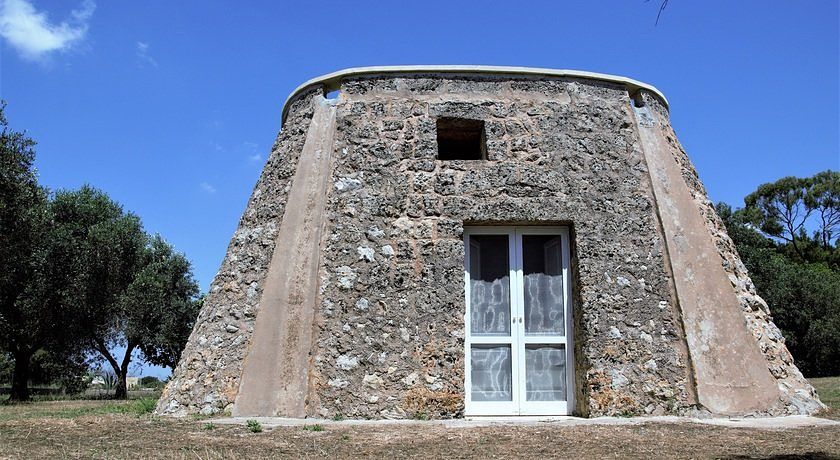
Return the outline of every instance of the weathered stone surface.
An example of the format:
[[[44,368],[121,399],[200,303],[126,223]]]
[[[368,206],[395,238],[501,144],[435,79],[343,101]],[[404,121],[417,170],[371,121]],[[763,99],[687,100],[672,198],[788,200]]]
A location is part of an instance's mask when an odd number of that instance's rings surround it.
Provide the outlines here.
[[[676,411],[693,403],[686,361],[674,302],[663,263],[662,242],[650,196],[650,185],[640,151],[633,149],[638,137],[627,114],[630,99],[623,87],[587,84],[574,80],[545,82],[471,79],[399,78],[350,80],[343,85],[345,99],[338,105],[334,182],[352,176],[360,185],[333,191],[328,204],[329,235],[323,256],[324,274],[323,295],[331,308],[322,308],[312,380],[319,404],[312,413],[365,417],[383,417],[420,411],[434,417],[456,417],[463,411],[464,304],[462,231],[464,223],[572,223],[578,272],[575,280],[580,327],[576,328],[579,366],[581,412],[593,415]],[[446,116],[487,120],[488,162],[438,161],[434,118]],[[367,375],[382,375],[385,383],[374,391],[362,383]],[[391,247],[368,258],[360,258],[358,247]],[[358,353],[358,366],[342,366],[338,359],[348,353]],[[344,388],[326,384],[337,379],[360,383]],[[369,309],[358,309],[357,298],[366,297]],[[354,276],[352,286],[346,278],[351,269]]]
[[[458,417],[464,410],[464,334],[463,227],[478,224],[568,225],[571,229],[576,393],[577,413],[588,416],[630,414],[694,414],[708,410],[697,403],[695,378],[650,175],[631,107],[633,103],[624,85],[591,79],[476,75],[398,75],[345,79],[336,107],[334,141],[317,278],[319,287],[312,329],[299,331],[312,337],[307,369],[308,391],[304,405],[306,415],[370,418]],[[271,157],[251,199],[179,365],[158,406],[158,413],[180,414],[229,410],[239,390],[244,356],[248,353],[268,266],[275,251],[275,242],[317,94],[314,90],[295,97]],[[821,407],[813,391],[795,367],[764,302],[759,297],[668,122],[667,111],[657,98],[643,91],[638,95],[661,120],[661,127],[728,274],[745,319],[779,391],[778,400],[759,413],[809,413]],[[438,161],[435,118],[456,117],[485,120],[487,161]]]

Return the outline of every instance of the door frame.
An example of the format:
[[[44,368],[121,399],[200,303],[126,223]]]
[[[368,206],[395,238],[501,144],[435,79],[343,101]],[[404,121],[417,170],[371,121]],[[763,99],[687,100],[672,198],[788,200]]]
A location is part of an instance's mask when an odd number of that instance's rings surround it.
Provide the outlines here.
[[[463,237],[465,251],[464,259],[465,313],[464,319],[465,331],[464,341],[465,371],[464,388],[466,416],[489,415],[505,416],[526,415],[571,415],[575,407],[573,323],[573,307],[572,303],[569,228],[565,226],[465,226]],[[524,308],[522,242],[522,235],[556,235],[561,237],[561,257],[564,286],[564,303],[565,337],[540,336],[525,336],[524,331]],[[506,234],[508,239],[512,328],[510,336],[471,336],[470,244],[470,235],[499,235]],[[525,396],[525,347],[530,344],[561,344],[565,345],[566,365],[566,401],[526,401]],[[511,348],[511,384],[512,401],[494,402],[473,402],[471,396],[471,346],[475,344],[509,344]]]

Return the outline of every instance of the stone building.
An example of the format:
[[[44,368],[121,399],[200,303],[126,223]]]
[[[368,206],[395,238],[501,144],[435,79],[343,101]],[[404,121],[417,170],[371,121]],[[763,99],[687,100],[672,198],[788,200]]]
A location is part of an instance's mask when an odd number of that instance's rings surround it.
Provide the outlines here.
[[[666,98],[652,86],[626,78],[585,72],[527,68],[456,66],[350,68],[302,84],[285,103],[282,128],[218,272],[179,364],[158,405],[158,413],[181,415],[186,413],[366,418],[457,417],[474,415],[805,414],[824,407],[796,367],[765,303],[759,296],[671,126]]]

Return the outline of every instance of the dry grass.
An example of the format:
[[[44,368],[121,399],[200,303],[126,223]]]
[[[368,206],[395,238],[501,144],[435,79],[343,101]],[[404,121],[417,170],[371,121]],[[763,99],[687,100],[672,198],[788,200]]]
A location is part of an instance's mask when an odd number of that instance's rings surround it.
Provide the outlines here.
[[[299,457],[308,458],[508,458],[608,458],[840,458],[840,427],[775,430],[724,428],[704,425],[654,423],[618,426],[514,426],[467,428],[449,428],[433,423],[395,426],[363,426],[323,425],[322,430],[291,426],[253,434],[246,426],[221,426],[207,420],[159,418],[146,413],[135,401],[52,401],[22,405],[0,406],[0,458],[194,458],[198,459]],[[825,403],[840,406],[840,378],[813,380]]]
[[[33,418],[0,422],[0,458],[267,458],[271,457],[404,458],[415,457],[436,458],[567,457],[572,458],[633,457],[684,458],[759,458],[788,455],[828,458],[840,455],[840,430],[833,428],[796,429],[780,431],[724,428],[686,424],[647,424],[635,426],[519,426],[449,429],[437,424],[398,426],[355,427],[328,425],[321,431],[292,427],[252,434],[245,426],[208,426],[208,422],[202,422],[120,414],[82,415],[75,418]]]

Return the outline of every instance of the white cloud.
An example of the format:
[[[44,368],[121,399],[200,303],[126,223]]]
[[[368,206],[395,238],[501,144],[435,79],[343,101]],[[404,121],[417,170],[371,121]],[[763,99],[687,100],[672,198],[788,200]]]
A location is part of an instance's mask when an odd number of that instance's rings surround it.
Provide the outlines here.
[[[96,7],[95,3],[91,0],[84,0],[78,9],[71,11],[69,18],[59,24],[50,23],[47,13],[38,11],[28,0],[0,0],[0,36],[4,37],[20,54],[23,58],[31,60],[38,60],[53,52],[60,51],[66,51],[83,40],[87,32],[89,21]]]
[[[201,190],[206,193],[210,194],[214,194],[216,192],[216,188],[212,185],[206,182],[202,182],[200,185]]]
[[[149,54],[149,44],[147,43],[138,41],[136,44],[136,55],[139,60],[141,65],[148,64],[156,68],[158,65],[157,61]]]
[[[260,163],[263,159],[263,155],[257,151],[258,149],[258,144],[246,141],[242,144],[244,148],[248,153],[247,156],[248,161],[252,163]]]

